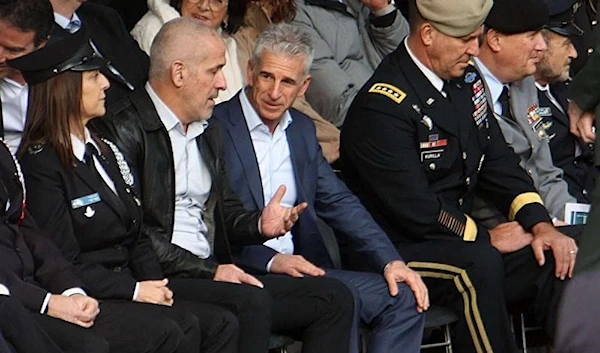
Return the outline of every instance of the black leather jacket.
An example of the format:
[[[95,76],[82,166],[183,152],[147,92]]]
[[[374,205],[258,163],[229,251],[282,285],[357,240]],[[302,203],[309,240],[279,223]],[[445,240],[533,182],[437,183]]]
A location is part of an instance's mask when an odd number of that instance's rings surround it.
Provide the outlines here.
[[[196,140],[199,146],[201,155],[211,174],[212,186],[205,214],[205,221],[209,229],[209,238],[214,237],[213,253],[208,259],[201,259],[189,251],[171,243],[174,222],[175,192],[175,176],[171,142],[167,131],[161,121],[150,98],[143,87],[130,94],[128,98],[110,106],[106,117],[93,120],[92,129],[115,143],[122,152],[130,166],[136,179],[143,205],[144,217],[142,229],[151,239],[166,276],[175,277],[213,278],[218,264],[232,262],[231,245],[249,245],[262,244],[266,239],[258,232],[259,211],[247,212],[231,188],[223,159],[221,128],[212,118],[207,128]]]

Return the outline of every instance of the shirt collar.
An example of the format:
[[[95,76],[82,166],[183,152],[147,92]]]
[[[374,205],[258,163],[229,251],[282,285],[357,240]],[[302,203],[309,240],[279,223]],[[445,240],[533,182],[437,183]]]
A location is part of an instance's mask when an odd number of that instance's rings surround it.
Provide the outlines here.
[[[419,60],[412,52],[409,47],[407,43],[407,36],[404,40],[404,44],[407,51],[410,57],[417,66],[436,89],[441,93],[444,85],[444,81],[436,74],[422,63]]]
[[[248,127],[249,131],[253,131],[261,125],[266,126],[261,119],[254,108],[251,104],[248,98],[246,93],[248,88],[246,87],[239,95],[243,113]],[[281,120],[277,127],[283,131],[285,131],[292,122],[294,120],[288,110],[286,110],[283,115]]]
[[[86,150],[86,143],[92,143],[98,151],[100,151],[99,147],[96,143],[91,137],[89,130],[84,126],[84,135],[85,141],[81,141],[78,137],[71,133],[71,142],[73,153],[78,160],[83,162]]]
[[[145,88],[149,96],[155,107],[157,113],[162,123],[168,132],[175,129],[182,134],[191,138],[194,138],[202,134],[208,125],[208,120],[195,121],[189,124],[188,127],[187,133],[184,131],[183,126],[173,111],[167,106],[153,89],[147,81]]]
[[[536,87],[541,91],[550,91],[549,88],[550,88],[549,84],[542,85],[537,82],[535,82]]]
[[[55,23],[57,23],[61,28],[66,29],[72,21],[74,23],[77,24],[75,25],[81,27],[81,20],[79,17],[76,12],[74,12],[71,18],[72,19],[69,19],[55,12],[54,13],[54,17]]]
[[[482,61],[475,57],[473,59],[475,60],[479,68],[481,73],[484,78],[491,97],[494,104],[497,102],[501,95],[504,87],[509,87],[504,84],[492,74],[490,70],[484,65]]]
[[[9,77],[5,77],[1,79],[0,78],[0,83],[3,83],[11,86],[14,88],[19,89],[23,89],[27,87],[27,84],[21,84],[13,80],[8,78]]]

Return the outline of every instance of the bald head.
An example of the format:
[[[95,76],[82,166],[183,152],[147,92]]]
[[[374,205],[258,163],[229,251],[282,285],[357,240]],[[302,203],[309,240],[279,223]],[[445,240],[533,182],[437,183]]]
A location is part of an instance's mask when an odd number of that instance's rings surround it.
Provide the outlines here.
[[[205,26],[200,21],[193,18],[181,17],[168,22],[163,26],[154,39],[151,47],[150,58],[150,66],[149,79],[151,82],[169,77],[173,63],[178,62],[190,63],[190,66],[194,66],[190,62],[197,64],[198,61],[203,61],[211,52],[220,50],[224,45],[220,36],[215,30]]]

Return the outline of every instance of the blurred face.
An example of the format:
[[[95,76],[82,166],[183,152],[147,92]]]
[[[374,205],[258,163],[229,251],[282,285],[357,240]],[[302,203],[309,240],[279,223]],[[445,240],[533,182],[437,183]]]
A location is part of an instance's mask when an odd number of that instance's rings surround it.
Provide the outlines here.
[[[208,27],[215,29],[219,28],[227,16],[228,6],[228,0],[182,0],[181,11],[182,16],[195,18],[199,20]]]
[[[482,33],[482,27],[463,37],[452,37],[438,31],[429,24],[424,25],[432,27],[425,29],[423,41],[427,43],[427,53],[432,71],[436,73],[439,77],[446,80],[462,76],[469,64],[468,63],[472,56],[477,56],[479,52],[479,39]]]
[[[542,83],[550,83],[567,81],[570,77],[570,66],[572,59],[577,58],[577,52],[570,38],[565,36],[560,35],[551,31],[545,31],[547,48],[543,53],[542,58],[537,67],[536,76],[536,80]]]
[[[109,86],[109,82],[105,76],[97,70],[87,71],[82,73],[82,94],[81,105],[82,117],[85,123],[93,118],[102,116],[106,113],[105,104],[105,91]]]
[[[541,34],[541,31],[530,31],[527,32],[509,35],[501,34],[499,38],[501,49],[499,53],[502,57],[502,63],[508,73],[507,82],[512,82],[520,80],[527,76],[531,75],[535,73],[537,64],[539,63],[546,48],[546,44]]]
[[[34,44],[35,33],[32,31],[23,32],[4,21],[0,20],[0,78],[6,77],[17,72],[17,71],[9,67],[6,63],[7,60],[14,59],[27,54],[37,49]]]
[[[310,80],[310,75],[304,75],[305,58],[302,56],[295,56],[279,53],[271,52],[264,50],[260,57],[260,61],[254,69],[250,64],[248,70],[248,83],[250,87],[247,92],[248,98],[260,117],[266,125],[270,127],[271,131],[276,127],[285,111],[291,107],[297,97],[302,96],[308,87]]]
[[[190,63],[183,93],[184,103],[186,106],[186,116],[193,120],[205,120],[211,117],[215,103],[214,99],[217,98],[219,91],[226,89],[226,82],[222,70],[226,62],[225,55],[225,47],[221,39],[217,37],[212,37],[211,40],[206,42],[203,48],[200,60]]]

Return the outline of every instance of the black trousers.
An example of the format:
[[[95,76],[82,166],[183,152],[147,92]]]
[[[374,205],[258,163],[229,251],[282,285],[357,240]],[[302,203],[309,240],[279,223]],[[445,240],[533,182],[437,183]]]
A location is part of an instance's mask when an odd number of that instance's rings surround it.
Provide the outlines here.
[[[456,336],[454,343],[456,352],[518,352],[510,325],[508,308],[515,306],[528,308],[551,337],[554,335],[558,305],[566,282],[554,277],[554,259],[550,250],[545,252],[546,260],[544,266],[539,266],[530,246],[513,253],[503,255],[490,245],[483,243],[472,243],[450,240],[433,240],[414,244],[398,244],[398,251],[411,268],[421,275],[428,287],[432,304],[446,306],[454,310],[460,318],[454,329]]]
[[[129,301],[110,301],[101,301],[100,308],[100,313],[96,318],[94,325],[88,329],[46,315],[32,314],[38,323],[65,353],[174,353],[200,352],[199,343],[200,333],[198,320],[196,316],[167,306],[137,303]]]
[[[257,277],[264,285],[264,289],[249,285],[227,283],[203,279],[170,279],[169,285],[175,294],[175,303],[179,300],[192,300],[212,304],[231,311],[239,322],[239,332],[238,353],[267,353],[269,334],[273,332],[293,335],[303,340],[303,353],[326,353],[348,353],[354,308],[352,295],[348,288],[336,279],[323,277],[292,278],[285,276],[269,275]]]
[[[0,335],[4,339],[0,346],[0,352],[3,353],[9,352],[24,353],[34,352],[38,353],[60,353],[61,351],[56,345],[38,325],[31,319],[29,311],[24,308],[18,300],[8,296],[0,295]]]

